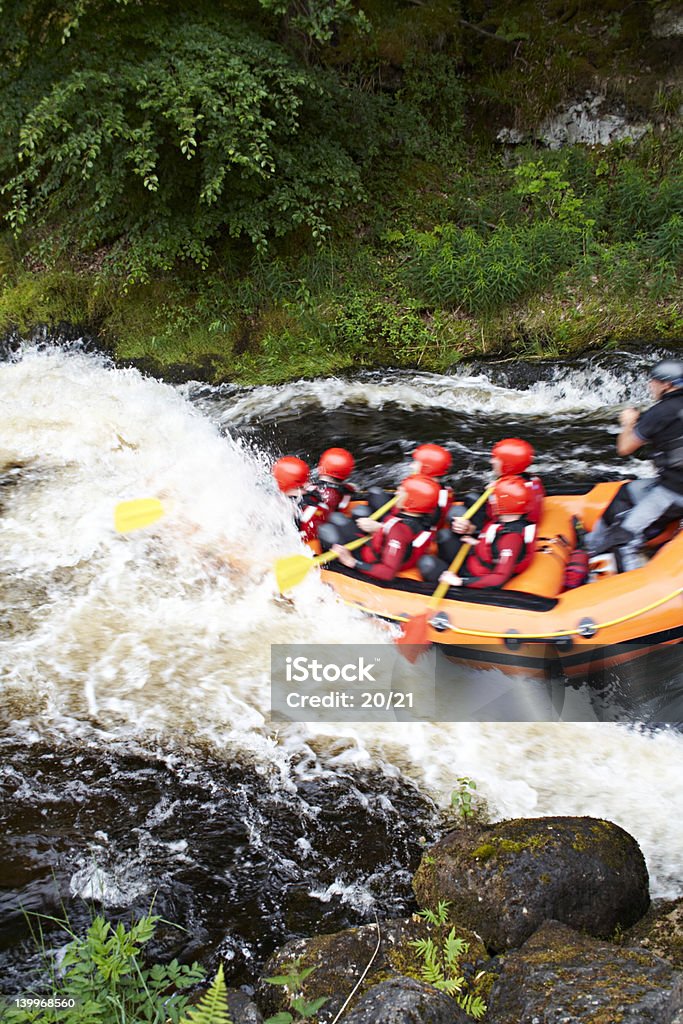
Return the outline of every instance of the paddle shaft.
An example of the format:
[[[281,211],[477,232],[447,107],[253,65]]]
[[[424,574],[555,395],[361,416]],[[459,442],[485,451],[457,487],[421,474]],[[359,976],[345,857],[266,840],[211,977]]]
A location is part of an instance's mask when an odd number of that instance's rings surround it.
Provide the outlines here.
[[[394,495],[391,499],[369,516],[367,518],[377,520],[394,506],[398,500],[398,496]],[[328,551],[312,559],[311,565],[321,565],[333,560],[339,556],[333,551]],[[354,550],[364,545],[370,539],[367,534],[348,543],[342,546],[350,550]]]
[[[453,573],[457,573],[464,561],[470,545],[466,542],[463,542],[458,550],[447,571]],[[484,492],[461,517],[470,520],[488,499],[494,486],[490,486]],[[433,593],[430,599],[430,606],[432,609],[438,605],[445,595],[450,585],[444,582],[440,582]]]

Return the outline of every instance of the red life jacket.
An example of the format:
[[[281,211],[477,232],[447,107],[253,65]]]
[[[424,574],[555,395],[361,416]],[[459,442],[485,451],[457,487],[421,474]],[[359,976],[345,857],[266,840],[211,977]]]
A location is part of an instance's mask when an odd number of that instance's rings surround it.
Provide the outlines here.
[[[411,516],[400,514],[389,518],[382,523],[382,530],[376,532],[368,542],[359,552],[359,561],[366,565],[359,570],[377,578],[391,579],[401,570],[412,568],[423,554],[427,552],[433,536],[433,528],[430,522],[431,516]],[[373,571],[375,567],[386,571]]]
[[[355,488],[351,485],[341,482],[334,482],[323,481],[317,486],[306,491],[299,501],[299,509],[296,519],[300,534],[305,541],[316,539],[318,527],[327,520],[333,511],[343,511],[349,503],[351,495],[355,492]]]
[[[329,509],[328,516],[334,511],[338,511],[343,512],[347,508],[356,489],[353,485],[340,481],[322,481],[317,485],[317,490],[321,497],[322,501]]]
[[[477,576],[492,572],[500,560],[505,536],[512,534],[522,535],[523,544],[516,561],[512,575],[518,575],[528,567],[535,552],[536,524],[531,522],[524,516],[514,522],[503,522],[491,521],[484,525],[473,553],[467,563],[468,571]]]
[[[538,524],[541,518],[543,511],[545,492],[542,482],[538,476],[528,477],[523,474],[530,492],[530,502],[526,517],[531,524]]]

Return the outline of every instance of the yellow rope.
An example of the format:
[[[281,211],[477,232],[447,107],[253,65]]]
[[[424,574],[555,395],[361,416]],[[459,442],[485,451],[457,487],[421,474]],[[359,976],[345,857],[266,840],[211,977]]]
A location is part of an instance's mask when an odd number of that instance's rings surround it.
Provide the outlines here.
[[[515,641],[530,640],[541,640],[565,637],[575,635],[582,635],[580,627],[553,632],[532,634],[504,633],[467,629],[449,624],[447,628],[454,632],[469,636],[475,636],[490,639],[511,639]],[[596,634],[601,630],[611,627],[636,618],[670,601],[683,594],[683,588],[679,588],[671,593],[644,607],[619,617],[600,624],[595,624],[594,629]],[[348,605],[369,614],[393,621],[400,622],[408,621],[410,617],[397,615],[372,609],[355,602],[342,599]]]

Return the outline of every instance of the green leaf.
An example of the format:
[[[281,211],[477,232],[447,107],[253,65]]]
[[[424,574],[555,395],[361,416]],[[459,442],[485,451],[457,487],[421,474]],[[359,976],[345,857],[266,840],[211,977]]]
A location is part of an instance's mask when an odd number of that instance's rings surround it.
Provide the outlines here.
[[[206,993],[202,996],[197,1005],[189,1009],[186,1017],[182,1018],[180,1024],[231,1024],[230,1018],[227,1007],[227,991],[224,979],[223,968],[221,963],[212,984]]]
[[[300,1011],[303,1017],[307,1018],[314,1015],[323,1005],[329,1001],[329,997],[323,996],[310,1001],[310,1002],[305,1003],[304,1008]]]

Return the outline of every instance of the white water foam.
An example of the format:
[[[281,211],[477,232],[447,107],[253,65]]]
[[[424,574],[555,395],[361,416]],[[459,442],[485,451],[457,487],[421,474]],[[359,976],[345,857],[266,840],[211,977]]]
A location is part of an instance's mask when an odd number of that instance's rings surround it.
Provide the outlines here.
[[[575,413],[598,418],[614,418],[614,406],[628,402],[644,402],[647,397],[645,382],[628,371],[617,371],[585,366],[571,370],[563,366],[555,369],[551,378],[533,383],[528,389],[519,390],[496,382],[496,372],[471,374],[464,370],[448,375],[429,373],[397,373],[387,377],[375,375],[355,380],[338,379],[302,380],[279,386],[265,386],[239,390],[231,389],[222,403],[212,396],[211,405],[222,426],[228,427],[284,415],[288,418],[308,414],[320,408],[328,412],[347,406],[359,406],[379,411],[391,402],[407,410],[433,409],[472,414],[480,413],[497,417],[514,415],[532,418],[545,418],[550,410],[557,416]],[[190,385],[186,391],[191,396],[195,389]]]
[[[287,503],[277,494],[263,458],[226,438],[172,389],[132,371],[116,371],[88,355],[28,350],[22,360],[0,366],[5,412],[0,434],[0,450],[7,461],[25,463],[32,469],[27,486],[7,488],[0,571],[35,596],[29,630],[17,630],[0,648],[1,679],[9,692],[23,694],[40,713],[40,727],[84,721],[116,734],[189,731],[216,744],[255,742],[262,757],[277,747],[266,724],[270,642],[337,642],[352,634],[369,642],[384,642],[386,634],[375,624],[342,606],[312,573],[288,600],[278,598],[270,571],[274,556],[301,550]],[[113,531],[113,509],[118,500],[161,494],[170,512],[153,527],[122,536]]]

